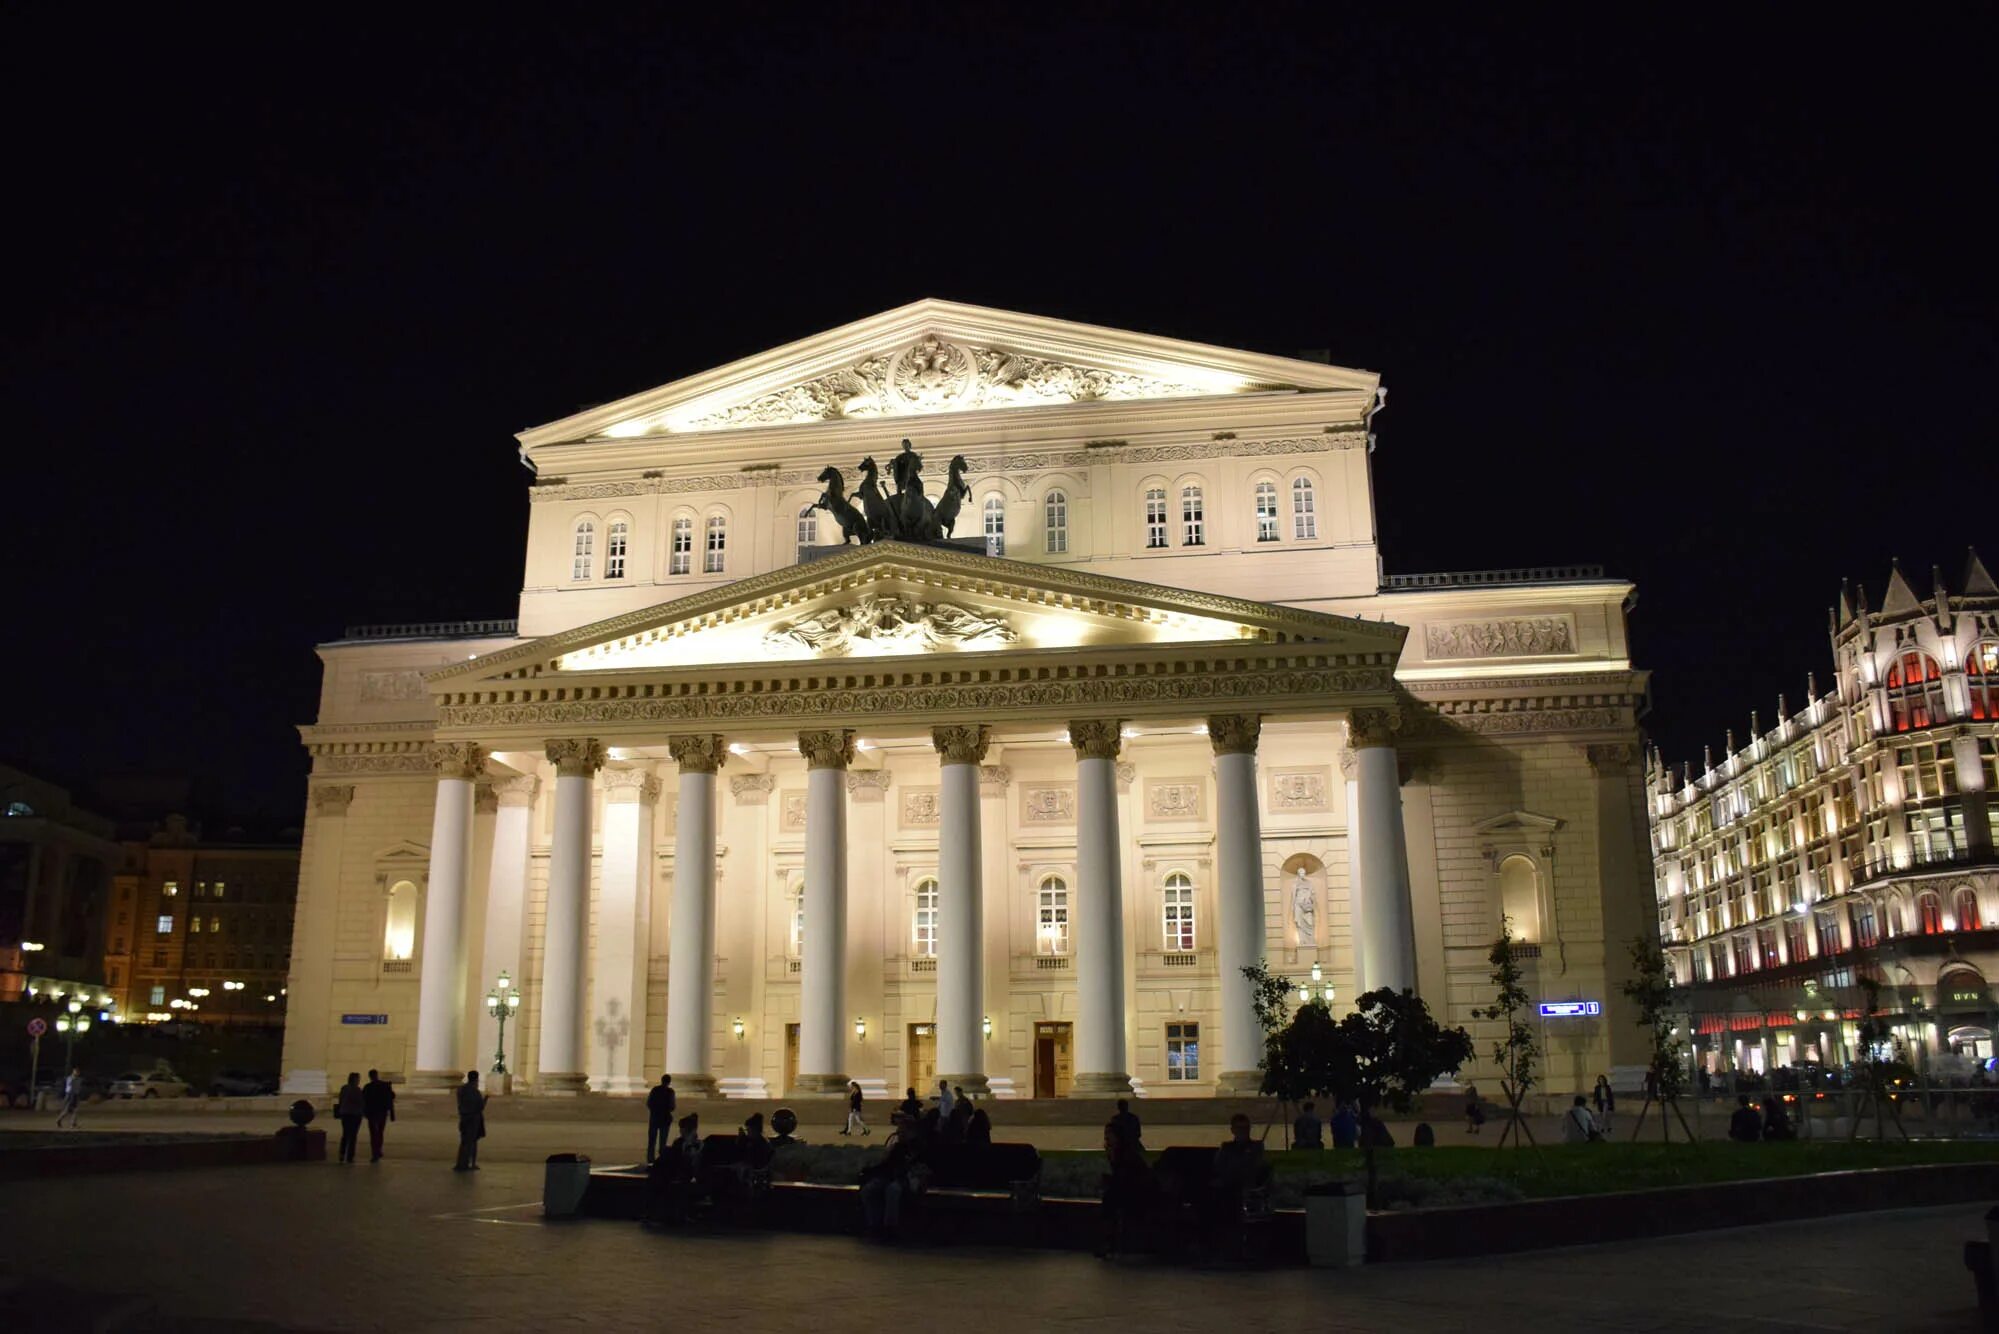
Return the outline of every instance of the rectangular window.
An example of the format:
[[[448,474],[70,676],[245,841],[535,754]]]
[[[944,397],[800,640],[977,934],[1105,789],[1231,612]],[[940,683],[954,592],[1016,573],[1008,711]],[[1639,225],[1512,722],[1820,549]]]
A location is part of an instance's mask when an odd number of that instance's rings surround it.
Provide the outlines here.
[[[162,887],[162,897],[169,898],[175,897],[178,892],[178,886],[176,881],[165,881]]]
[[[1264,482],[1257,485],[1254,495],[1257,526],[1257,541],[1262,542],[1277,542],[1280,538],[1277,492],[1274,483]]]
[[[935,880],[925,879],[916,888],[913,930],[913,952],[917,958],[935,958],[937,951],[937,916],[938,886]]]
[[[212,934],[219,934],[221,930],[221,918],[212,915],[209,919],[209,932]]]
[[[1182,498],[1183,545],[1199,546],[1204,544],[1204,510],[1202,490],[1196,486],[1183,487]]]
[[[1169,1082],[1181,1082],[1198,1081],[1200,1077],[1199,1056],[1199,1023],[1184,1022],[1166,1024],[1166,1045],[1167,1077]]]
[[[212,885],[212,896],[216,899],[222,899],[225,895],[225,882],[217,881]]]
[[[691,571],[692,519],[681,517],[673,522],[669,573],[673,575],[685,575]]]
[[[1156,488],[1147,491],[1145,505],[1146,549],[1165,549],[1168,545],[1166,491]]]
[[[726,519],[720,515],[714,515],[708,519],[706,527],[706,540],[704,562],[704,573],[723,573],[725,566],[726,532]]]
[[[166,999],[164,985],[154,985],[151,989],[149,995],[149,1003],[154,1006],[160,1006],[164,1004]]]
[[[157,917],[156,928],[156,933],[162,935],[171,934],[174,928],[174,917],[170,914],[162,914]]]
[[[1165,886],[1163,893],[1164,935],[1164,949],[1170,952],[1192,952],[1195,948],[1195,933],[1193,891],[1191,884],[1179,882],[1184,878],[1176,876]]]
[[[152,964],[156,967],[162,967],[166,965],[167,961],[167,951],[163,949],[154,949],[152,956]]]
[[[611,524],[608,532],[605,575],[606,579],[620,579],[624,577],[628,544],[628,525],[622,521]],[[220,895],[220,886],[218,885],[218,898]]]
[[[1068,954],[1069,934],[1069,910],[1066,884],[1058,878],[1052,877],[1042,883],[1039,893],[1037,925],[1037,953],[1048,956],[1062,956]]]
[[[1309,480],[1302,477],[1294,480],[1292,485],[1294,520],[1294,538],[1301,540],[1311,540],[1316,538],[1316,518],[1313,488]]]

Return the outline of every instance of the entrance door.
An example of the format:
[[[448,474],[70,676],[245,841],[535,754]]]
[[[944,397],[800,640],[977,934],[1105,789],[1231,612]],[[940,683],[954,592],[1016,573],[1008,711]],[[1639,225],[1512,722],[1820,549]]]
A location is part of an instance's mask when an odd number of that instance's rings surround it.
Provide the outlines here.
[[[1073,1072],[1071,1041],[1071,1024],[1064,1022],[1050,1022],[1035,1024],[1034,1098],[1065,1098],[1070,1094]]]
[[[932,1023],[908,1024],[908,1052],[904,1070],[909,1086],[917,1090],[919,1098],[927,1098],[936,1085],[936,1049],[935,1028]]]
[[[800,1040],[799,1036],[800,1025],[794,1022],[786,1024],[785,1037],[785,1058],[783,1082],[783,1089],[788,1094],[795,1091],[796,1078],[798,1070]]]

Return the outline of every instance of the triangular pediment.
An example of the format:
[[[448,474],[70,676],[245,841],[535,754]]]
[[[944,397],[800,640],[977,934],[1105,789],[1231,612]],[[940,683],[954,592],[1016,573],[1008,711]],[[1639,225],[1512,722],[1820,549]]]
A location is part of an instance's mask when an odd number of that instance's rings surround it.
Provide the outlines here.
[[[1187,398],[1260,392],[1345,391],[1372,396],[1379,378],[1368,372],[931,299],[927,299],[520,433],[525,448],[590,439],[626,439],[1108,401]]]
[[[1476,822],[1474,831],[1488,837],[1511,835],[1521,836],[1550,834],[1562,825],[1560,819],[1523,810],[1513,810]]]
[[[836,554],[563,632],[431,674],[433,690],[478,689],[477,682],[598,673],[674,674],[750,664],[944,655],[1061,654],[1150,650],[1198,644],[1323,644],[1328,658],[1393,665],[1406,628],[1010,560],[946,547],[887,542],[843,549]]]

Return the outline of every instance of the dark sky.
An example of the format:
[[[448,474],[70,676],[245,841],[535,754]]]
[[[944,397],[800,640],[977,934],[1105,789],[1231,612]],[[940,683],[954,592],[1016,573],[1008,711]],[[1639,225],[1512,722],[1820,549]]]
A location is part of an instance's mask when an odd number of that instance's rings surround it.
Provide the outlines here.
[[[1587,8],[1413,26],[1327,6],[1324,27],[1257,5],[1112,9],[1044,24],[1021,6],[729,9],[729,25],[588,5],[522,28],[406,7],[272,11],[12,6],[0,28],[11,234],[0,392],[7,438],[0,757],[80,784],[123,769],[184,771],[218,785],[242,815],[296,816],[306,762],[291,727],[315,712],[315,644],[348,623],[513,614],[527,504],[512,431],[927,295],[1286,354],[1320,346],[1392,387],[1376,458],[1383,553],[1391,572],[1592,561],[1637,581],[1636,659],[1656,672],[1652,732],[1682,758],[1828,663],[1824,613],[1843,574],[1881,583],[1891,554],[1921,573],[1993,538],[1993,10],[1936,6],[1853,27],[1836,10],[1795,10],[1761,28],[1680,8],[1659,28]]]

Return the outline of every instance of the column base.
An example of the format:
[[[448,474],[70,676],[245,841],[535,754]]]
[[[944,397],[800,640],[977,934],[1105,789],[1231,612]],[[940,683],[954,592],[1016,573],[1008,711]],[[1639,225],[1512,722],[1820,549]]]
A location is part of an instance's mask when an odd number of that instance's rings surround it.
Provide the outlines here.
[[[543,1072],[537,1076],[534,1086],[535,1095],[543,1097],[576,1097],[590,1092],[588,1076],[581,1073],[557,1072]]]
[[[809,1095],[835,1096],[846,1093],[850,1077],[844,1074],[809,1074],[801,1073],[795,1076],[794,1093]]]
[[[718,1094],[718,1081],[713,1075],[705,1073],[691,1073],[669,1072],[673,1081],[672,1085],[677,1094],[690,1097],[711,1098]]]
[[[418,1093],[446,1092],[464,1082],[466,1070],[418,1070],[408,1078],[408,1091]],[[482,1071],[481,1080],[482,1088],[487,1077]]]
[[[1132,1091],[1130,1075],[1122,1072],[1104,1073],[1075,1073],[1072,1083],[1071,1096],[1086,1095],[1129,1095]]]
[[[614,1095],[644,1095],[654,1086],[638,1077],[613,1075],[600,1078],[593,1077],[591,1084],[591,1091]]]
[[[1216,1095],[1223,1097],[1251,1097],[1260,1096],[1264,1074],[1259,1070],[1222,1072],[1217,1078]]]
[[[281,1081],[280,1093],[287,1095],[324,1095],[330,1092],[326,1070],[321,1069],[293,1069]]]
[[[989,1081],[985,1074],[956,1074],[940,1073],[937,1078],[952,1085],[954,1089],[962,1087],[968,1097],[975,1099],[985,1099],[991,1096]]]

